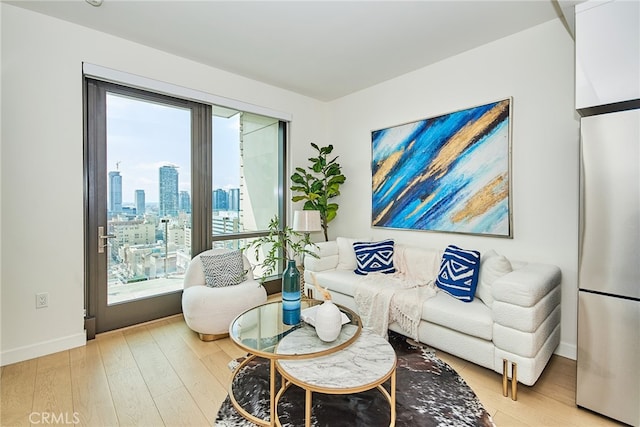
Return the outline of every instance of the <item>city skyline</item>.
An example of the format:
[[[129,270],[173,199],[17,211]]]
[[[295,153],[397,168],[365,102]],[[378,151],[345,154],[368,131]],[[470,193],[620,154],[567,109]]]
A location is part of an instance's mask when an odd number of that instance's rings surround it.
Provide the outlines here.
[[[143,101],[108,93],[107,100],[107,172],[119,172],[122,181],[121,204],[128,206],[135,206],[135,190],[144,190],[147,204],[160,203],[158,179],[158,171],[160,167],[170,165],[178,167],[179,178],[177,191],[186,191],[191,195],[191,126],[190,111],[186,109]],[[239,114],[227,118],[213,116],[213,187],[227,190],[240,187]]]
[[[160,201],[156,202],[146,202],[145,190],[135,189],[135,202],[121,203],[122,177],[118,171],[110,171],[108,184],[109,202],[108,211],[115,214],[123,212],[127,209],[134,208],[137,215],[143,215],[146,211],[146,206],[152,206],[157,207],[161,216],[176,216],[179,210],[191,214],[191,194],[185,190],[176,191],[177,171],[172,165],[166,165],[159,168]],[[227,189],[217,188],[212,190],[212,208],[219,210],[240,210],[240,189],[236,187]]]

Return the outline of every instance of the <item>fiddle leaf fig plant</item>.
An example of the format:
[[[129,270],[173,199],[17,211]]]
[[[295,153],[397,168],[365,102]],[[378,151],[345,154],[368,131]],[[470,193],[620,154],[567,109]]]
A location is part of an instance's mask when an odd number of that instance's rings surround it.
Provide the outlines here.
[[[293,184],[290,188],[295,193],[292,198],[293,202],[305,201],[303,210],[319,210],[325,241],[328,241],[328,224],[336,217],[339,205],[329,200],[340,195],[340,186],[346,181],[346,177],[342,174],[340,165],[337,161],[338,156],[329,160],[328,156],[333,152],[333,145],[321,147],[314,143],[310,144],[318,153],[317,157],[308,158],[310,165],[305,169],[297,166],[290,178]]]

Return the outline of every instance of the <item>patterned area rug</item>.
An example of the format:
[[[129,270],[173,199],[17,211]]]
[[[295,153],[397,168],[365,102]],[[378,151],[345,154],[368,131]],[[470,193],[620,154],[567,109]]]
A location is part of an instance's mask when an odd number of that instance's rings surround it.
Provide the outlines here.
[[[450,366],[439,359],[427,348],[410,344],[405,337],[390,331],[389,341],[394,348],[398,357],[396,397],[396,426],[494,426],[492,419],[469,386]],[[389,404],[378,390],[374,389],[367,392],[351,395],[326,395],[318,393],[313,393],[312,426],[350,427],[359,426],[365,427],[390,426]],[[238,401],[253,414],[264,419],[268,417],[269,397],[269,375],[268,361],[256,358],[237,375],[234,381],[234,392]],[[292,385],[283,395],[279,403],[278,412],[283,426],[304,426],[304,391]],[[227,396],[217,415],[216,426],[235,426],[242,427],[254,425],[239,415]]]

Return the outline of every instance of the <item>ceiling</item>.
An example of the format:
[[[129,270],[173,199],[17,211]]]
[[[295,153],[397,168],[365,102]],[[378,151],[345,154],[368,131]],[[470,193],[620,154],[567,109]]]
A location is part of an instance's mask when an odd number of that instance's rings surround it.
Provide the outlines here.
[[[486,0],[404,1],[315,1],[309,0],[287,1],[166,1],[103,0],[102,6],[96,7],[82,0],[63,1],[55,0],[39,1],[23,0],[5,2],[107,33],[240,75],[324,101],[332,100],[434,63],[443,59],[562,16],[562,9],[557,0],[532,0],[490,1]]]

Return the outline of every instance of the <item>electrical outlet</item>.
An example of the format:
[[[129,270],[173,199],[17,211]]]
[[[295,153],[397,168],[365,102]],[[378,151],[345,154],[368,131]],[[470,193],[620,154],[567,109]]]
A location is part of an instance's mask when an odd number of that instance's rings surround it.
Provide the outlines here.
[[[36,294],[36,308],[43,308],[48,307],[48,293],[40,293]]]

